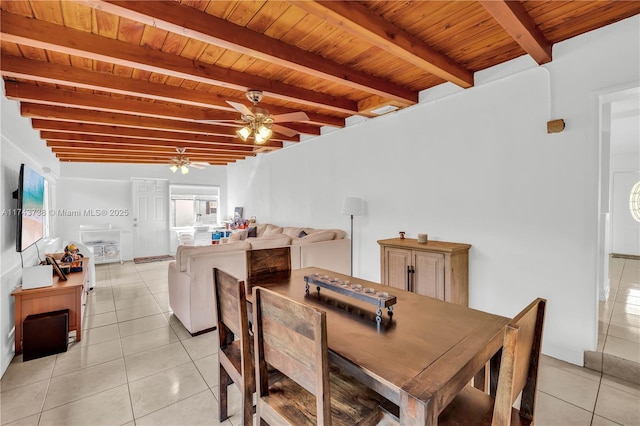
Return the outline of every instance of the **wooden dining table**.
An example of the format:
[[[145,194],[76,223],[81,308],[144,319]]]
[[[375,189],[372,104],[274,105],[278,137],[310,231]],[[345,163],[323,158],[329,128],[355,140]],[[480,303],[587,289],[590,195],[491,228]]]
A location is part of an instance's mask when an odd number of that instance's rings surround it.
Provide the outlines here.
[[[328,345],[330,360],[399,407],[399,420],[401,425],[436,425],[439,414],[460,391],[502,347],[504,330],[509,318],[469,308],[323,269],[311,267],[284,273],[276,273],[252,278],[247,281],[248,303],[252,301],[252,287],[261,286],[298,301],[326,311]],[[391,317],[387,308],[382,309],[381,322],[376,320],[377,307],[365,300],[332,290],[329,285],[320,288],[312,284],[307,295],[305,277],[323,278],[344,289],[344,281],[349,281],[349,289],[358,284],[371,295],[387,293],[395,298]]]

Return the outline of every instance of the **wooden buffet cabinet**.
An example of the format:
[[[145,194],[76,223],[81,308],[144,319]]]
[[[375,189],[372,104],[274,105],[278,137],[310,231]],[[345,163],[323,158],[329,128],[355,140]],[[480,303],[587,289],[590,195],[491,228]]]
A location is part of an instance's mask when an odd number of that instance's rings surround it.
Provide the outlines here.
[[[88,288],[87,283],[90,258],[84,257],[82,271],[67,274],[67,281],[62,281],[55,275],[52,286],[24,290],[20,286],[11,293],[15,301],[14,315],[15,325],[15,354],[22,353],[23,331],[23,323],[27,316],[34,314],[38,314],[67,309],[69,310],[69,331],[76,330],[76,341],[81,341],[82,321]]]
[[[468,254],[471,244],[428,240],[428,243],[418,243],[417,239],[403,238],[379,240],[381,259],[381,283],[383,284],[465,306],[468,306]]]

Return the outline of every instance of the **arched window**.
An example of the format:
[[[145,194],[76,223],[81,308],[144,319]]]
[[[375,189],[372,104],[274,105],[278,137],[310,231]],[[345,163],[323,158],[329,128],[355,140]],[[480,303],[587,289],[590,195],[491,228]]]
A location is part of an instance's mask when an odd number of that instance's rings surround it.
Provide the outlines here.
[[[635,220],[640,221],[640,182],[637,182],[633,187],[630,194],[630,209],[631,213]]]

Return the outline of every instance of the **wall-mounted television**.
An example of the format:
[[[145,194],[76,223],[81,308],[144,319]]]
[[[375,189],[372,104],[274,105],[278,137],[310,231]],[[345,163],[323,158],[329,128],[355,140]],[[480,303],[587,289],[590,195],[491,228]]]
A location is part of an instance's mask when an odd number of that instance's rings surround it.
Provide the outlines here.
[[[16,239],[16,251],[20,253],[43,238],[44,234],[44,177],[24,164],[21,164],[19,176],[18,189],[14,193],[14,198],[17,198],[17,207],[16,214],[17,218]]]

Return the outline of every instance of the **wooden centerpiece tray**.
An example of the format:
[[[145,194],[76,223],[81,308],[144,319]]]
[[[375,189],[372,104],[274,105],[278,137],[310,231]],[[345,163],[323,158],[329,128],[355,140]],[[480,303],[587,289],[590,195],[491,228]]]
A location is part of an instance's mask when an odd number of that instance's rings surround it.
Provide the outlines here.
[[[325,275],[315,274],[304,276],[306,288],[306,293],[309,294],[310,285],[315,285],[319,294],[321,287],[338,293],[373,305],[377,307],[376,316],[376,322],[380,325],[382,312],[382,308],[387,308],[390,318],[393,314],[393,306],[396,302],[396,297],[386,292],[378,292],[371,288],[364,288],[359,284],[352,284],[348,281],[343,281],[336,278],[331,278]]]

